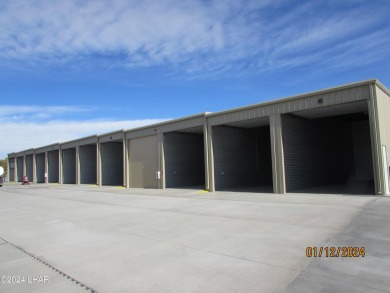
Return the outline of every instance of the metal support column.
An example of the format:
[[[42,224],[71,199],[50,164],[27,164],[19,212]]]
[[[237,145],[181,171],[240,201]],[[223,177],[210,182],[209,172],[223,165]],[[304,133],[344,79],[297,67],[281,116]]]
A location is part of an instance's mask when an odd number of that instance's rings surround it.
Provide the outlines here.
[[[33,170],[33,176],[32,181],[33,183],[37,183],[37,179],[36,176],[37,178],[36,167],[36,157],[35,150],[33,150],[32,160]]]
[[[76,184],[79,185],[80,183],[80,147],[78,144],[75,149],[76,149],[75,157],[76,163],[75,161],[76,167]]]
[[[46,183],[50,182],[48,180],[48,151],[46,151],[45,154],[45,170],[44,175],[45,183]]]
[[[368,109],[369,117],[370,131],[371,139],[374,174],[375,194],[384,195],[386,194],[385,187],[385,176],[383,168],[383,161],[381,147],[381,142],[379,130],[378,119],[378,115],[376,99],[376,95],[374,87],[375,85],[370,84],[370,98],[368,101]]]
[[[14,182],[18,182],[18,169],[17,164],[18,166],[17,162],[17,158],[15,155],[14,160]]]
[[[158,150],[159,163],[158,161],[160,176],[160,177],[158,185],[159,189],[164,189],[166,188],[165,171],[165,165],[164,146],[164,135],[163,133],[159,133],[157,134]]]
[[[26,155],[23,155],[23,172],[22,176],[27,176],[26,169],[27,169],[26,166]],[[29,179],[30,181],[30,178]]]
[[[96,147],[96,180],[95,184],[98,185],[99,185],[99,179],[100,175],[99,174],[99,145],[98,140],[97,138]]]
[[[207,138],[208,158],[208,172],[209,170],[208,177],[209,191],[211,192],[215,192],[215,185],[214,166],[214,159],[213,146],[212,131],[212,127],[207,125]]]
[[[98,186],[102,186],[102,166],[101,157],[102,159],[101,150],[102,150],[101,145],[98,137],[97,146],[97,184]]]
[[[203,130],[203,139],[204,151],[205,171],[205,190],[210,190],[210,180],[209,175],[210,177],[209,164],[209,158],[208,139],[209,141],[208,134],[207,119],[208,118],[204,117]]]
[[[123,167],[124,165],[124,184],[125,188],[129,188],[130,187],[129,172],[130,168],[129,170],[129,148],[127,138],[125,133],[124,132],[123,143],[123,149],[124,153],[123,157],[124,161]]]
[[[270,116],[270,131],[271,143],[272,165],[273,187],[273,192],[279,194],[285,194],[286,192],[285,174],[284,163],[283,141],[282,136],[282,125],[281,116],[282,115],[279,114]]]
[[[62,166],[63,165],[62,158],[62,150],[60,145],[59,149],[58,154],[59,152],[59,171],[58,169],[59,173],[59,184],[63,184],[63,177],[62,173],[63,175]]]

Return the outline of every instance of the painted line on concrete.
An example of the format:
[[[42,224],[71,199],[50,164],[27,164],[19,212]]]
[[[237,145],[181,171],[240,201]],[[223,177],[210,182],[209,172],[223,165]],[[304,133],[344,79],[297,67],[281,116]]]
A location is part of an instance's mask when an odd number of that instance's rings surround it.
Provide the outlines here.
[[[210,192],[206,190],[201,190],[196,193],[198,194],[204,194]]]
[[[98,293],[97,291],[84,284],[58,269],[54,267],[53,266],[30,253],[16,245],[2,238],[0,238],[0,240],[6,242],[1,244],[8,244],[22,252],[28,256],[36,260],[45,266],[71,281],[88,291],[92,293]]]

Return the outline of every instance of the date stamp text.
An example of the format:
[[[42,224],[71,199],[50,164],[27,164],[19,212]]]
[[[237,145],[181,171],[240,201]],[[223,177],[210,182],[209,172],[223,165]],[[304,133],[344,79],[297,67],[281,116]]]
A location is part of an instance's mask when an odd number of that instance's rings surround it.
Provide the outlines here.
[[[314,247],[308,246],[306,249],[306,256],[309,257],[364,257],[365,255],[365,247]]]

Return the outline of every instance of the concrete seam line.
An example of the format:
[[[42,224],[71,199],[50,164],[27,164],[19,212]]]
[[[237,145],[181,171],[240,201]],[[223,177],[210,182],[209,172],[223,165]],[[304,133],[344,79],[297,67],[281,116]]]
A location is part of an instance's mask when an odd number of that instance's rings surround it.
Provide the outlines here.
[[[79,281],[68,275],[60,270],[59,270],[48,263],[44,261],[30,253],[18,246],[2,238],[0,238],[0,240],[6,242],[2,244],[8,244],[12,246],[25,254],[30,257],[54,271],[60,275],[64,277],[83,288],[87,291],[89,291],[92,293],[98,293],[97,291]]]
[[[343,226],[341,231],[336,235],[324,243],[322,246],[331,246],[332,241],[337,240],[338,237],[343,234],[343,233],[347,228],[362,212],[365,209],[380,199],[381,198],[375,198],[374,200],[369,202],[360,208],[356,215],[345,225]],[[308,267],[309,269],[310,264],[319,260],[318,258],[312,258],[301,271],[301,272],[293,281],[288,284],[286,288],[287,288],[297,280],[299,276],[303,273],[308,272]],[[384,291],[381,289],[375,288],[368,286],[362,285],[358,283],[356,283],[333,277],[330,277],[334,280],[342,281],[347,283],[352,284],[358,285],[363,287],[377,290],[385,292],[390,292],[390,291]],[[330,278],[326,275],[322,275],[317,273],[309,272],[315,275]]]

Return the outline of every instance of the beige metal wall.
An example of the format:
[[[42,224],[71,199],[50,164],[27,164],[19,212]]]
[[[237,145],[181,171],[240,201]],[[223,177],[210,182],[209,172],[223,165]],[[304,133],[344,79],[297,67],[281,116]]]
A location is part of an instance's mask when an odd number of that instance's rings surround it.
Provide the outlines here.
[[[213,126],[235,122],[280,114],[288,113],[310,109],[321,108],[327,106],[349,103],[368,99],[370,95],[369,86],[365,84],[365,85],[356,86],[332,90],[300,96],[297,97],[260,104],[257,106],[253,106],[212,114],[207,117],[208,126]]]
[[[387,180],[389,186],[390,185],[389,178],[389,173],[386,173],[385,168],[389,171],[390,161],[390,155],[389,157],[390,149],[390,96],[388,92],[383,89],[377,84],[374,89],[375,91],[377,115],[377,126],[379,134],[380,143],[378,153],[379,173],[383,182],[382,185],[382,190],[381,194],[386,193],[386,184],[385,180]],[[383,152],[383,146],[386,146],[387,154],[382,158]],[[383,166],[387,163],[387,166]]]
[[[376,92],[378,107],[378,114],[380,135],[382,143],[383,144],[390,147],[390,96],[378,86],[376,86]]]
[[[158,137],[159,136],[155,135],[150,136],[132,139],[129,140],[129,177],[130,187],[137,188],[159,188],[159,181],[156,177],[156,173],[159,169],[159,150]]]
[[[154,135],[158,133],[165,133],[183,130],[184,129],[199,127],[203,127],[204,120],[205,114],[199,114],[201,115],[196,115],[172,121],[167,121],[167,122],[140,128],[138,129],[130,130],[126,132],[126,138],[129,139]]]

